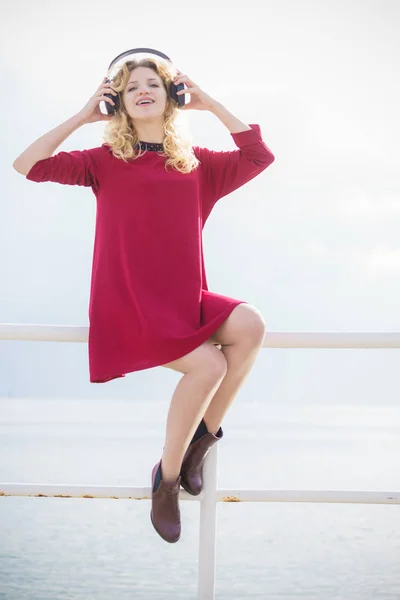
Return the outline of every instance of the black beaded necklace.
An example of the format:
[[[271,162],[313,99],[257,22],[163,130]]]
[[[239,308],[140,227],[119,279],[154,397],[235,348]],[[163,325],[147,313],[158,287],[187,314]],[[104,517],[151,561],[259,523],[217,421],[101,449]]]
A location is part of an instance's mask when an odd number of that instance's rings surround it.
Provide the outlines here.
[[[137,146],[136,144],[137,149],[140,143],[140,146],[141,150],[145,150],[159,152],[163,152],[164,148],[163,143],[153,143],[142,141],[141,140]]]

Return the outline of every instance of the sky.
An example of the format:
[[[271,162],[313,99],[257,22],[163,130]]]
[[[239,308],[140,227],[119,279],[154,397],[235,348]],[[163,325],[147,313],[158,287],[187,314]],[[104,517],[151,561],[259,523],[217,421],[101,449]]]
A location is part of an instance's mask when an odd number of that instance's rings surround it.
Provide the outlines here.
[[[400,38],[400,5],[394,0],[305,2],[293,0],[235,3],[222,1],[178,5],[155,0],[149,4],[120,1],[111,8],[104,0],[62,3],[40,0],[34,3],[16,0],[3,11],[0,27],[1,76],[6,85],[1,96],[0,124],[3,135],[0,166],[3,185],[0,226],[0,323],[33,323],[87,326],[89,292],[96,200],[90,189],[30,182],[13,170],[12,162],[30,143],[80,110],[98,87],[113,57],[131,47],[152,47],[165,52],[184,73],[246,123],[259,123],[265,142],[275,155],[275,162],[258,177],[218,202],[204,230],[204,243],[210,290],[247,301],[262,311],[269,331],[400,331],[400,183],[399,174]],[[399,350],[295,350],[263,349],[241,394],[242,400],[397,403],[400,399],[397,374]],[[158,399],[171,393],[179,374],[160,368],[131,374],[124,379],[97,386],[89,383],[86,345],[0,341],[0,396],[124,397]],[[189,110],[181,116],[194,144],[222,150],[236,149],[229,132],[214,114]],[[103,123],[82,126],[61,145],[59,150],[85,149],[102,144]]]

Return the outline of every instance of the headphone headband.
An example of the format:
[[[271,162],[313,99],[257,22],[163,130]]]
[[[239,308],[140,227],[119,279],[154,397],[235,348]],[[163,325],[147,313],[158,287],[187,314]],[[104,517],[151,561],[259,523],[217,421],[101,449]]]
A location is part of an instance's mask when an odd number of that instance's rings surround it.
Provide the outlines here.
[[[115,63],[116,63],[121,59],[131,54],[140,53],[147,53],[154,54],[171,62],[171,59],[165,54],[157,50],[149,48],[134,48],[136,49],[131,49],[124,52],[120,54],[116,57],[113,59],[108,68],[109,71]]]

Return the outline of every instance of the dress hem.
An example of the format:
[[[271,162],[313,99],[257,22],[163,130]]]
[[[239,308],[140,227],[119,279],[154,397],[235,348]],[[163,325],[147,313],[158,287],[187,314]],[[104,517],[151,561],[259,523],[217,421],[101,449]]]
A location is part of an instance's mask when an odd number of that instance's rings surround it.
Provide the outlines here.
[[[199,331],[199,335],[194,338],[191,344],[187,345],[183,353],[181,348],[177,352],[173,352],[171,356],[167,357],[166,359],[150,360],[148,362],[136,367],[129,367],[121,373],[114,375],[105,375],[101,377],[90,377],[90,383],[97,384],[106,383],[116,379],[125,377],[127,374],[152,368],[159,367],[179,359],[188,354],[205,342],[222,324],[229,316],[236,307],[241,304],[246,304],[248,303],[245,301],[238,300],[233,304],[210,323],[202,327]]]

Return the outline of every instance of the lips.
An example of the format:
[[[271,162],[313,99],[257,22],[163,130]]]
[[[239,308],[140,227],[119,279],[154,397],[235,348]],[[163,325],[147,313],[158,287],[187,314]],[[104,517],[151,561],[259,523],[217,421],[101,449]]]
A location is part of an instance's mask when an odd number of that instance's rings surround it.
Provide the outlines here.
[[[140,100],[135,104],[138,106],[142,106],[142,105],[146,106],[151,104],[155,101],[149,98],[145,98]]]

